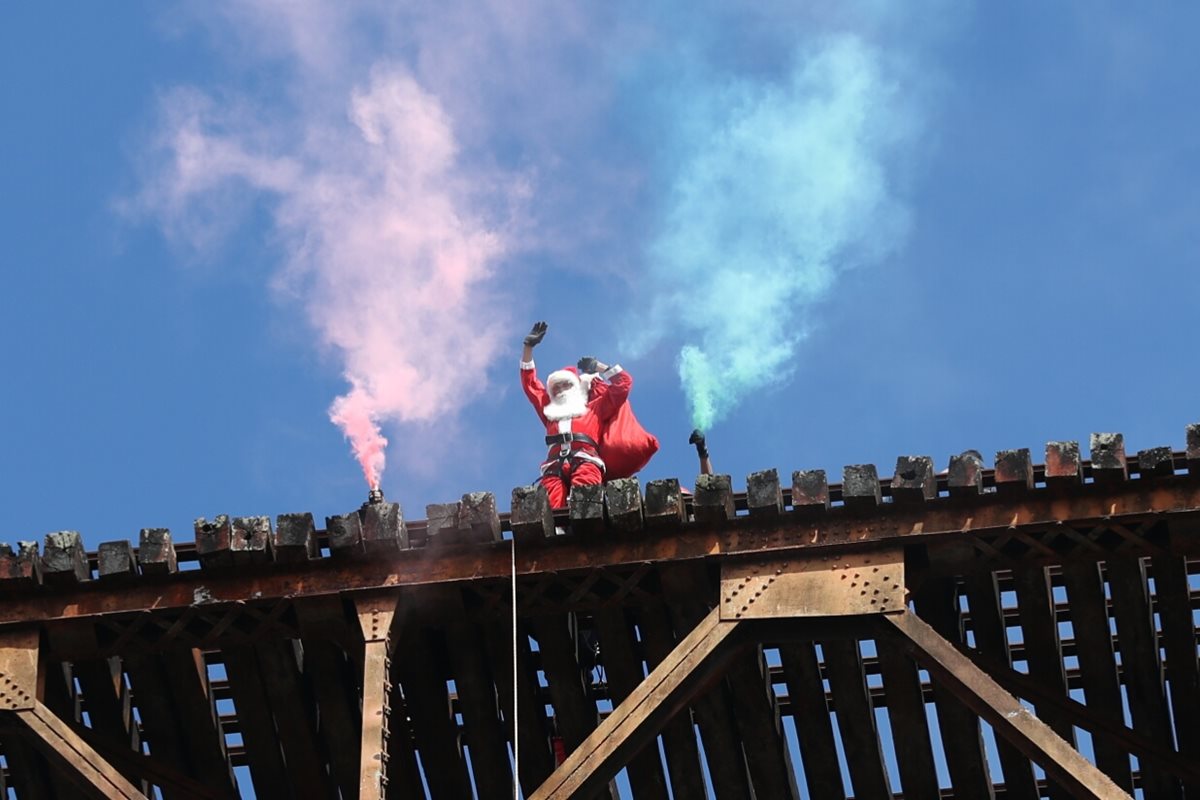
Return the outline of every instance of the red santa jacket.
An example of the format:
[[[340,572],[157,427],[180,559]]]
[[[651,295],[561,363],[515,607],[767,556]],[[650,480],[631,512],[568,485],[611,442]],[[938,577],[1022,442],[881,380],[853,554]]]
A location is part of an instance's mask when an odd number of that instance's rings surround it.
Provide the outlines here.
[[[522,387],[546,429],[547,437],[558,437],[564,434],[582,434],[592,442],[599,444],[606,423],[614,417],[627,398],[632,387],[632,377],[618,366],[612,367],[602,376],[610,381],[594,380],[591,386],[585,413],[581,416],[566,420],[552,421],[546,418],[544,408],[550,404],[550,396],[531,363],[527,369],[522,365],[521,374]],[[546,460],[542,466],[543,472],[558,463],[563,455],[591,461],[604,468],[597,446],[583,441],[567,441],[565,436],[562,441],[550,444]]]

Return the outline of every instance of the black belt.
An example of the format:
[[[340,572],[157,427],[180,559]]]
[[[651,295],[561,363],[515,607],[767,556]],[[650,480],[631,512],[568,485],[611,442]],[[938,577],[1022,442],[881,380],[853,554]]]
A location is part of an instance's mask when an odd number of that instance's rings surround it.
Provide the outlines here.
[[[555,435],[546,435],[545,440],[547,445],[564,444],[568,444],[572,442],[580,442],[592,446],[598,450],[598,444],[592,439],[584,434],[576,433],[564,433]]]

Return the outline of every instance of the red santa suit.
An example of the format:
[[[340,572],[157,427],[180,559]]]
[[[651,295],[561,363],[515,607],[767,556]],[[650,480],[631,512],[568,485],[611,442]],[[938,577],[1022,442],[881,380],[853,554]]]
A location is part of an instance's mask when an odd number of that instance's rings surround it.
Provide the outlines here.
[[[604,479],[605,465],[599,454],[599,444],[604,427],[616,414],[628,397],[632,384],[632,377],[618,365],[611,366],[586,388],[574,368],[570,367],[549,374],[547,382],[552,388],[570,383],[570,388],[552,395],[538,378],[533,361],[520,363],[522,387],[546,429],[547,459],[541,465],[541,483],[546,487],[551,508],[565,507],[569,488],[573,485],[600,484]]]

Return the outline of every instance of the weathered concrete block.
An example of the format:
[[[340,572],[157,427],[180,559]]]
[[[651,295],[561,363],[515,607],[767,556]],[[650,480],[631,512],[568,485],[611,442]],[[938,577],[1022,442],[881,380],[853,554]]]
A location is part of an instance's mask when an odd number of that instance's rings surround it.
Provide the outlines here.
[[[830,504],[830,500],[827,476],[825,470],[802,470],[792,472],[792,506],[794,511],[809,510],[827,510]]]
[[[1140,477],[1160,477],[1174,475],[1173,451],[1169,446],[1162,446],[1142,450],[1138,452],[1137,458]]]
[[[1092,477],[1097,482],[1118,482],[1127,480],[1128,476],[1124,439],[1122,433],[1092,433],[1090,437],[1090,456]]]
[[[845,465],[843,474],[842,497],[844,504],[849,508],[865,510],[876,508],[882,501],[882,495],[876,466],[873,464]]]
[[[250,516],[246,517],[237,517],[232,520],[230,539],[230,551],[235,565],[258,564],[271,562],[271,543],[272,537],[271,522],[269,516]]]
[[[232,530],[231,519],[222,513],[210,521],[204,518],[197,518],[194,522],[194,532],[197,555],[202,568],[228,567],[233,565],[233,555],[231,550]]]
[[[686,519],[686,510],[683,493],[677,478],[651,480],[647,485],[644,516],[647,527],[655,529],[669,529],[679,527]]]
[[[275,561],[283,563],[302,562],[319,557],[319,551],[314,518],[310,512],[282,514],[277,516],[275,530],[273,536],[273,550]]]
[[[362,531],[361,518],[356,510],[347,514],[334,516],[326,518],[326,530],[329,541],[331,557],[353,557],[365,553],[362,542]]]
[[[163,528],[148,528],[140,530],[137,558],[139,566],[143,575],[171,574],[177,572],[177,556],[169,529]]]
[[[37,541],[19,541],[15,550],[9,543],[0,543],[0,587],[24,588],[42,583],[42,566]]]
[[[969,497],[978,496],[982,490],[983,464],[981,455],[976,450],[967,450],[960,454],[951,456],[948,468],[948,489],[951,497]]]
[[[438,546],[461,543],[465,540],[458,528],[459,514],[459,503],[448,503],[426,504],[426,546]]]
[[[474,492],[463,495],[459,509],[459,526],[469,541],[481,543],[501,541],[501,526],[494,495],[489,492]]]
[[[1026,448],[1015,449],[996,452],[994,476],[997,492],[1002,493],[1015,493],[1029,490],[1034,487],[1034,473],[1030,450]]]
[[[1188,464],[1189,473],[1195,473],[1200,472],[1200,423],[1193,423],[1186,426],[1186,457]]]
[[[1077,485],[1082,482],[1082,464],[1078,442],[1072,441],[1059,441],[1057,442],[1048,442],[1046,446],[1045,473],[1047,486],[1064,486]]]
[[[91,577],[86,554],[80,534],[74,531],[61,531],[46,535],[43,548],[42,563],[43,581],[48,584],[67,584],[87,581]]]
[[[568,501],[570,523],[572,532],[582,534],[593,534],[604,530],[604,500],[605,488],[603,484],[577,485],[572,487]]]
[[[99,578],[107,580],[128,579],[136,577],[138,573],[134,550],[131,543],[126,540],[117,540],[99,544],[97,556]]]
[[[753,516],[777,516],[782,514],[784,508],[782,490],[777,470],[773,469],[752,472],[747,478],[747,502],[749,513]]]
[[[937,482],[931,456],[900,456],[897,460],[894,476],[891,483],[891,495],[895,501],[905,503],[920,503],[937,498]]]
[[[693,513],[696,520],[703,522],[718,522],[733,518],[736,510],[731,485],[731,475],[701,475],[697,477],[693,506]]]
[[[606,511],[610,527],[619,532],[630,533],[643,530],[643,514],[640,484],[637,478],[630,477],[610,481],[605,486],[605,499]]]
[[[528,486],[517,487],[513,489],[510,519],[510,524],[514,537],[518,543],[553,537],[555,533],[554,521],[545,488],[540,483]]]
[[[393,554],[403,549],[408,549],[409,544],[407,530],[399,504],[392,502],[379,502],[365,504],[361,510],[361,531],[363,546],[368,554]]]

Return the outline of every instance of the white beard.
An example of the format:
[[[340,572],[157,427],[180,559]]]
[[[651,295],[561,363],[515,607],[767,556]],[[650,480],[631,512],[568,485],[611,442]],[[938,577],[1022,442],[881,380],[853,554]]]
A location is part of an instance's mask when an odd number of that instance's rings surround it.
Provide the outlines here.
[[[587,394],[581,386],[577,385],[571,389],[563,392],[552,398],[551,402],[542,409],[544,414],[548,421],[557,421],[582,417],[587,410]]]

